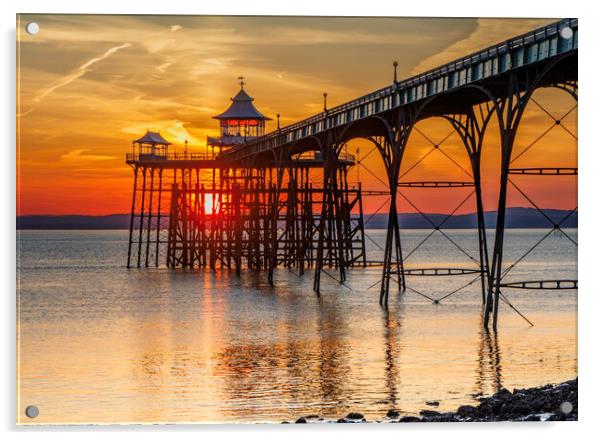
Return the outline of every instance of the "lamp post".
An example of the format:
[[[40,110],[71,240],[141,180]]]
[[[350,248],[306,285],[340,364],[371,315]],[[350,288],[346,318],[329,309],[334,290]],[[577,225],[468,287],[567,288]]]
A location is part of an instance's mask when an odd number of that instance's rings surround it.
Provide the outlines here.
[[[397,72],[398,62],[396,61],[393,62],[394,72],[394,83],[396,84],[398,83],[397,78]]]
[[[325,91],[323,94],[323,106],[324,112],[327,112],[327,94]]]
[[[357,171],[357,181],[359,185],[360,179],[360,160],[358,160],[356,165]],[[356,149],[356,157],[359,158],[360,150],[359,145]]]

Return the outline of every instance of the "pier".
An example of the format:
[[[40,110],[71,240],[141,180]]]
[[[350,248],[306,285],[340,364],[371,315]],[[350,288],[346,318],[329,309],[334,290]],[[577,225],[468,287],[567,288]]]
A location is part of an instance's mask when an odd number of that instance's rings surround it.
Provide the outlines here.
[[[577,174],[577,169],[563,166],[518,168],[513,162],[528,150],[515,151],[515,140],[526,107],[537,89],[553,87],[568,93],[577,107],[578,20],[565,19],[507,40],[424,73],[398,82],[395,62],[392,85],[328,109],[325,94],[323,112],[281,128],[265,133],[266,118],[255,106],[240,77],[240,89],[225,112],[214,117],[220,124],[220,137],[206,139],[213,153],[174,152],[171,143],[159,133],[150,131],[134,141],[126,159],[134,174],[127,266],[138,268],[165,265],[171,268],[207,267],[217,271],[223,269],[264,271],[271,284],[277,268],[283,267],[298,271],[299,275],[312,271],[314,292],[319,295],[324,276],[344,285],[348,271],[359,267],[382,266],[379,303],[386,308],[391,288],[429,296],[413,288],[407,278],[414,276],[468,276],[468,285],[479,282],[484,308],[484,326],[497,328],[500,301],[515,309],[504,294],[504,289],[577,289],[577,280],[541,280],[505,281],[505,275],[537,246],[539,242],[515,262],[504,261],[504,234],[509,188],[516,190],[550,222],[550,233],[564,234],[575,247],[577,242],[563,231],[563,221],[552,221],[520,187],[519,179],[525,175],[544,179]],[[461,139],[471,166],[462,181],[441,180],[435,176],[427,181],[408,181],[399,173],[415,124],[430,118],[442,118]],[[382,176],[365,169],[388,188],[389,208],[386,240],[381,261],[367,259],[363,199],[377,193],[350,183],[349,174],[354,167],[362,167],[361,158],[348,153],[348,146],[356,139],[368,140],[381,157],[387,174]],[[478,255],[471,255],[443,231],[444,221],[436,224],[418,208],[404,192],[406,188],[446,191],[469,187],[477,218]],[[398,196],[410,203],[432,226],[433,233],[441,234],[474,264],[474,269],[455,267],[404,268],[404,260],[417,249],[406,250],[400,232],[397,204]],[[485,225],[481,183],[481,155],[486,129],[496,123],[499,130],[501,159],[495,240],[488,246]],[[562,119],[555,119],[550,115],[552,125],[562,126]],[[441,150],[441,143],[432,142],[432,150]]]

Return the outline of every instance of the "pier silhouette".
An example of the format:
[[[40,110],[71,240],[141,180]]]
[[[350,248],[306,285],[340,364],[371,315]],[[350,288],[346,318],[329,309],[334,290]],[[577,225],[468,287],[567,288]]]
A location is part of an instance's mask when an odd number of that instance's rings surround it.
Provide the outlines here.
[[[208,267],[216,271],[222,269],[265,271],[271,284],[278,266],[297,271],[300,276],[312,270],[314,291],[319,295],[324,275],[346,287],[347,272],[358,267],[381,265],[380,304],[387,307],[390,288],[414,292],[438,303],[447,297],[433,298],[409,285],[409,276],[470,276],[466,286],[480,282],[484,313],[483,326],[497,328],[499,302],[503,302],[519,313],[504,295],[504,289],[577,289],[577,280],[528,280],[505,282],[507,273],[552,233],[563,234],[574,246],[578,243],[561,228],[577,207],[560,221],[552,220],[520,187],[517,179],[525,175],[547,178],[577,174],[577,169],[561,166],[520,168],[514,163],[542,137],[520,151],[515,150],[515,141],[527,104],[533,101],[533,92],[542,88],[556,88],[569,94],[577,107],[578,19],[564,19],[550,25],[536,29],[405,80],[398,80],[396,61],[391,85],[329,109],[325,92],[323,112],[281,128],[279,114],[276,131],[265,133],[266,117],[254,106],[254,99],[245,89],[244,77],[239,77],[240,89],[227,110],[215,117],[220,123],[220,136],[207,139],[214,152],[194,153],[170,151],[171,143],[159,133],[149,132],[135,141],[125,160],[134,170],[127,267],[167,266],[173,268]],[[430,151],[439,151],[461,169],[466,180],[407,181],[400,171],[412,132],[421,132],[415,125],[429,118],[442,118],[462,141],[471,168],[465,169],[442,150],[443,143],[430,140]],[[417,210],[432,225],[433,234],[440,234],[468,259],[474,268],[444,267],[404,268],[404,261],[416,248],[404,255],[398,212],[398,195]],[[515,189],[550,222],[550,231],[515,262],[504,265],[504,235],[509,188]],[[363,198],[375,194],[349,182],[349,171],[361,167],[386,186],[389,203],[387,234],[382,260],[372,261],[367,258]],[[488,248],[482,196],[481,155],[486,129],[497,123],[501,156],[497,219],[492,249]],[[457,191],[459,187],[472,190],[468,197],[442,222],[431,221],[402,190],[406,188]],[[474,200],[477,219],[478,256],[470,254],[442,229],[446,222],[470,198]],[[349,154],[347,144],[355,139],[368,140],[379,154],[387,174],[379,175],[365,166],[359,156]],[[558,119],[536,102],[551,119],[551,124],[566,129],[562,121],[573,109]]]

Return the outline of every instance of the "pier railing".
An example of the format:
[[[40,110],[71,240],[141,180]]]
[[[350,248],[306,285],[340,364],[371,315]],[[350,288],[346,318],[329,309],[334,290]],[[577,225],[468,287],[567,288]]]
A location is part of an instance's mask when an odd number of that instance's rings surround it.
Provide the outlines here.
[[[136,153],[126,153],[126,163],[135,163],[139,162],[150,163],[160,163],[170,161],[216,161],[220,156],[218,153],[176,152],[164,154]],[[298,155],[293,158],[294,161],[303,162],[317,162],[321,163],[323,160],[320,152],[313,151],[309,151]],[[339,162],[355,163],[355,156],[349,153],[341,152],[338,157]]]
[[[203,152],[171,152],[173,153],[161,154],[131,153],[126,153],[126,162],[152,162],[175,161],[187,161],[202,160],[206,161],[215,160],[218,155],[217,153]]]
[[[322,162],[323,158],[321,152],[317,151],[307,151],[302,153],[301,153],[292,157],[292,161],[297,161],[310,162],[308,161]],[[346,162],[355,163],[355,156],[351,154],[345,152],[341,152],[338,156],[338,160],[342,162]]]

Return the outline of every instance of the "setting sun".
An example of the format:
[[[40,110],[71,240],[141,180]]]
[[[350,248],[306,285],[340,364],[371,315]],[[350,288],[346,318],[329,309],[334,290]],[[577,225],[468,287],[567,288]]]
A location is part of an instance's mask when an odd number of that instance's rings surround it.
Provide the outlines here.
[[[214,213],[214,194],[210,193],[206,193],[208,194],[205,194],[204,207],[204,211],[206,215],[210,215]],[[217,205],[215,208],[216,212],[217,210]]]

